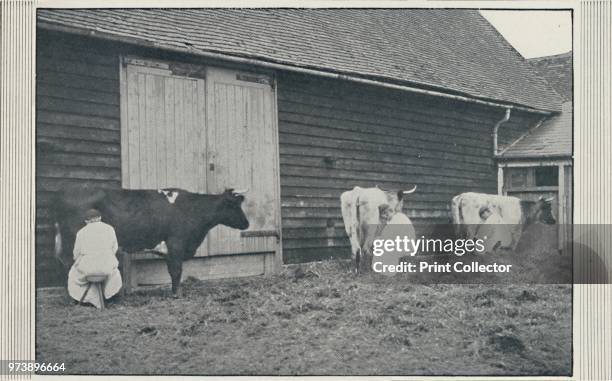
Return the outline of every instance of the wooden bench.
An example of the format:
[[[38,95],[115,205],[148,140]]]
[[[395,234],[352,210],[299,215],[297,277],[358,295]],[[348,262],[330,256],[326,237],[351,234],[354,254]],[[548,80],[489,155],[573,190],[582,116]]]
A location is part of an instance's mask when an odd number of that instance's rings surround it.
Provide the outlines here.
[[[124,295],[129,294],[133,292],[135,286],[133,276],[133,263],[136,261],[154,259],[163,259],[163,255],[156,254],[152,251],[145,251],[130,253],[124,251],[120,251],[119,256],[119,263],[120,270],[122,277],[122,294]]]
[[[190,260],[191,270],[188,265],[184,267],[183,278],[191,275],[203,280],[211,279],[232,278],[247,276],[270,275],[278,271],[279,267],[277,258],[274,252],[261,252],[236,255],[220,255],[200,257],[196,257]],[[136,287],[142,286],[141,282],[144,278],[152,282],[144,285],[156,285],[169,284],[170,280],[165,263],[165,255],[155,254],[151,250],[143,252],[127,253],[120,251],[118,256],[123,283],[122,295],[131,294]],[[156,270],[152,270],[151,262],[160,262]],[[141,262],[141,266],[136,266],[136,262]]]

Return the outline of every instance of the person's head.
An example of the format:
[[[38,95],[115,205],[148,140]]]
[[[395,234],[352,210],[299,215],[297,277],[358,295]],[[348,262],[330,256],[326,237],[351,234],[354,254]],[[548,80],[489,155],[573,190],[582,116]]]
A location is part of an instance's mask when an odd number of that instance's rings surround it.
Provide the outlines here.
[[[393,217],[394,211],[389,204],[383,204],[379,206],[379,219],[381,223],[386,223]]]
[[[493,214],[488,206],[484,206],[479,209],[479,213],[480,217],[482,220],[486,220],[488,218]]]
[[[96,209],[93,208],[88,210],[85,213],[85,222],[88,223],[96,222],[101,221],[101,213]]]

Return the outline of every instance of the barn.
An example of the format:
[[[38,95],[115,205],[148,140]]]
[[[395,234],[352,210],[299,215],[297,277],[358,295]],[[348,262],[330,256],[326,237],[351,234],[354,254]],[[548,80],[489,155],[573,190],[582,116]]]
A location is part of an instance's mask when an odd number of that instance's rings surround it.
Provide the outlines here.
[[[499,156],[498,165],[503,174],[503,186],[502,193],[528,200],[534,200],[540,197],[554,197],[553,212],[559,225],[559,248],[563,247],[571,228],[573,212],[572,208],[573,198],[573,114],[572,51],[566,53],[550,56],[529,59],[528,61],[535,69],[537,74],[544,78],[563,99],[562,113],[544,118],[501,152]]]
[[[497,151],[501,152],[545,118],[560,114],[562,99],[476,10],[376,9],[39,9],[37,14],[36,159],[36,222],[37,286],[60,285],[65,277],[53,257],[53,229],[48,207],[53,193],[69,184],[83,183],[112,188],[157,188],[170,186],[214,194],[229,186],[250,189],[245,209],[252,223],[248,231],[239,232],[220,227],[212,231],[194,259],[185,263],[185,273],[202,279],[272,273],[281,264],[349,257],[350,247],[343,227],[339,202],[340,193],[357,185],[398,189],[418,185],[418,189],[405,204],[405,213],[417,223],[448,222],[450,198],[463,191],[498,192]],[[169,280],[161,260],[143,255],[134,267],[133,285],[160,284]]]

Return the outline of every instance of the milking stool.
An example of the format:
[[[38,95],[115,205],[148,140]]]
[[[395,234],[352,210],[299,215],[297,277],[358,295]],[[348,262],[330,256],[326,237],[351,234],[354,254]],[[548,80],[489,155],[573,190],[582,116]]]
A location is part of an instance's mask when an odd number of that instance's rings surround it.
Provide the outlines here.
[[[87,287],[81,298],[79,302],[82,303],[92,285],[97,293],[100,303],[99,309],[103,310],[105,308],[104,299],[103,287],[106,280],[108,276],[105,274],[92,274],[85,277],[88,283]]]

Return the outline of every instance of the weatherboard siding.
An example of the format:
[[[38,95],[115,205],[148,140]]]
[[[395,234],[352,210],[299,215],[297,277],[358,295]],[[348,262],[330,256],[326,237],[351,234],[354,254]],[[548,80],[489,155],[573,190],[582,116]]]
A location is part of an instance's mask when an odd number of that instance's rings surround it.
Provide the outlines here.
[[[419,188],[405,200],[404,211],[416,224],[449,222],[449,202],[454,195],[468,191],[496,193],[496,172],[492,154],[492,131],[494,123],[504,116],[504,111],[381,88],[288,74],[279,76],[278,95],[282,213],[283,225],[283,252],[285,262],[297,262],[335,257],[348,257],[350,250],[342,220],[339,199],[341,193],[357,185],[363,187],[378,186],[388,189],[407,189],[416,184]],[[504,127],[515,131],[501,133],[501,146],[524,132],[524,126],[533,123],[533,117],[524,113],[516,113]]]
[[[492,157],[492,127],[504,114],[502,110],[341,81],[278,73],[277,80],[283,255],[285,264],[349,256],[349,245],[342,222],[339,200],[340,193],[357,185],[399,189],[418,185],[417,192],[408,196],[404,211],[416,222],[448,222],[449,201],[455,194],[467,191],[496,192],[496,171]],[[37,227],[37,261],[39,285],[58,282],[48,275],[52,272],[53,231],[49,211],[49,201],[53,193],[65,185],[83,182],[113,188],[121,187],[121,152],[119,92],[119,55],[125,53],[197,63],[198,58],[149,49],[48,32],[39,34],[37,57]],[[504,128],[517,128],[533,118],[515,112]],[[500,144],[509,140],[500,135]]]
[[[64,280],[56,278],[61,272],[52,256],[54,242],[50,206],[51,198],[56,191],[68,185],[82,183],[111,188],[120,188],[121,181],[118,62],[117,57],[81,44],[73,44],[71,39],[50,41],[40,36],[37,43],[36,126],[37,156],[36,165],[36,244],[38,285],[56,284]]]

